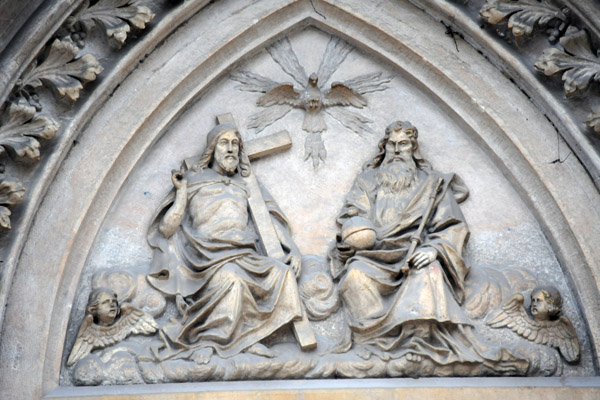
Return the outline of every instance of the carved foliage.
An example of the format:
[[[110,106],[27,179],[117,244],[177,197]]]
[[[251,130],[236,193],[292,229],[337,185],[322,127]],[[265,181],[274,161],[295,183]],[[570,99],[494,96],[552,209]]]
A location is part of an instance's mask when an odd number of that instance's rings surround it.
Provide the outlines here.
[[[566,26],[568,18],[562,10],[550,4],[546,1],[540,2],[536,0],[487,0],[480,11],[481,16],[487,20],[490,24],[497,24],[508,18],[508,27],[517,39],[531,35],[535,27],[546,27],[552,22],[558,22],[558,29],[554,29],[551,33],[551,41],[554,41],[562,32]]]
[[[11,224],[10,219],[11,211],[5,206],[18,204],[22,201],[25,191],[21,184],[17,182],[2,180],[0,183],[0,230],[6,230],[11,229]]]
[[[566,35],[560,39],[560,43],[564,49],[564,51],[554,48],[545,49],[535,64],[536,68],[548,76],[563,72],[562,78],[564,82],[564,89],[567,96],[569,96],[586,89],[592,81],[600,81],[600,57],[593,52],[587,32],[583,30],[569,29]]]
[[[80,11],[71,17],[68,23],[72,25],[77,23],[81,23],[85,29],[89,31],[93,25],[98,24],[103,28],[107,36],[115,41],[119,46],[123,45],[131,29],[130,25],[138,29],[144,29],[146,24],[154,18],[154,15],[150,9],[136,1],[128,0],[100,0],[89,8],[90,1],[86,0],[79,9]]]
[[[600,109],[599,109],[594,112],[589,114],[587,120],[585,120],[585,124],[590,128],[592,128],[595,132],[600,134]]]
[[[31,64],[17,83],[19,89],[24,89],[28,87],[35,88],[45,84],[52,89],[55,94],[61,98],[66,97],[69,101],[74,102],[78,99],[80,90],[83,88],[81,82],[89,82],[95,80],[97,75],[103,70],[98,61],[92,54],[87,54],[77,59],[74,58],[78,55],[79,49],[69,39],[63,40],[55,39],[50,48],[48,55],[42,63],[38,65],[37,60]]]
[[[36,111],[34,107],[27,105],[24,101],[17,104],[10,103],[8,109],[0,126],[0,154],[8,150],[11,155],[18,157],[25,157],[37,161],[40,157],[40,144],[36,138],[49,139],[53,138],[59,126],[55,121],[47,117],[41,115],[34,117]]]

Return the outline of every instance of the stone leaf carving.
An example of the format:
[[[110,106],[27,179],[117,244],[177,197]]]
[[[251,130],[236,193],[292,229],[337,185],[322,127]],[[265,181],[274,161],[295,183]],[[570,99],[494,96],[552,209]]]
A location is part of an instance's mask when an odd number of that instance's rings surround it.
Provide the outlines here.
[[[43,115],[35,116],[36,109],[22,101],[18,103],[9,103],[8,109],[0,128],[0,154],[7,151],[13,156],[22,157],[37,161],[40,157],[40,144],[36,138],[47,139],[52,139],[59,128],[59,126],[55,121]]]
[[[11,213],[9,209],[6,206],[19,204],[22,200],[25,193],[25,190],[19,182],[15,182],[3,180],[0,183],[0,230],[7,230],[11,229],[10,217]]]
[[[589,118],[583,122],[585,122],[585,123],[588,127],[593,129],[596,133],[600,133],[600,108],[594,112],[589,114],[587,118]]]
[[[550,4],[546,1],[528,0],[487,0],[480,10],[480,15],[487,20],[488,23],[495,25],[508,18],[508,27],[517,39],[527,36],[531,36],[535,27],[547,27],[552,21],[557,22],[557,27],[551,30],[550,35],[550,40],[555,41],[564,31],[568,22],[567,10],[564,11]]]
[[[50,47],[48,55],[44,61],[38,65],[37,61],[32,62],[21,78],[17,83],[19,91],[23,91],[28,87],[35,88],[46,84],[60,98],[66,98],[73,103],[78,99],[80,91],[83,87],[81,82],[89,82],[95,80],[97,74],[101,73],[103,69],[96,58],[91,54],[86,54],[79,58],[75,59],[80,51],[77,47],[70,39],[60,40],[56,38]]]
[[[588,34],[585,30],[579,30],[570,28],[565,36],[560,39],[560,43],[565,51],[562,51],[556,48],[549,48],[544,51],[535,64],[536,68],[548,76],[563,72],[562,78],[566,95],[569,96],[586,89],[592,81],[600,81],[600,57],[593,52]]]
[[[155,16],[149,8],[137,1],[127,0],[101,0],[90,7],[90,1],[86,0],[82,5],[77,13],[69,18],[67,22],[71,27],[80,22],[88,32],[95,24],[100,25],[110,39],[114,40],[118,46],[122,46],[126,40],[132,26],[138,29],[144,29],[147,23],[152,20]]]

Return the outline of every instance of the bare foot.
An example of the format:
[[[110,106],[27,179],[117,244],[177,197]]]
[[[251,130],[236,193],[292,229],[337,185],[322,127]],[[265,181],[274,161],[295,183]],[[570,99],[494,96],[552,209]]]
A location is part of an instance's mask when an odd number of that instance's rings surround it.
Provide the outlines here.
[[[208,348],[204,348],[196,350],[193,352],[190,358],[197,364],[207,364],[210,360],[213,353],[213,349],[209,347]]]
[[[421,362],[423,359],[423,357],[417,354],[412,353],[408,352],[405,356],[402,357],[405,358],[409,361],[417,363]]]
[[[365,360],[368,360],[371,356],[373,354],[368,348],[360,346],[356,351],[356,355],[361,358]]]
[[[262,344],[260,343],[256,343],[245,350],[246,353],[248,353],[252,354],[269,358],[274,358],[277,354],[278,353],[272,350],[271,350]]]

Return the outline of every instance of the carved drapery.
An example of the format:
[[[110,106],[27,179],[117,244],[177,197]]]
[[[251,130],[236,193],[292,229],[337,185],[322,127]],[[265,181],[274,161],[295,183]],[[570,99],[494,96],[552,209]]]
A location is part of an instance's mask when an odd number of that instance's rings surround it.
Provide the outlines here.
[[[60,74],[60,73],[49,76],[46,83],[49,87],[54,89],[59,98],[64,97],[68,99],[76,99],[78,95],[85,93],[85,87],[82,92],[83,85],[87,79],[92,77],[92,73],[96,75],[103,66],[106,70],[109,66],[102,65],[102,61],[96,63],[91,60],[91,57],[96,57],[92,52],[84,61],[82,54],[85,53],[88,37],[82,23],[82,29],[72,31],[66,26],[75,26],[69,21],[63,25],[68,31],[57,44],[55,40],[50,40],[40,55],[37,66],[32,67],[28,67],[29,74],[24,73],[20,74],[27,79],[19,82],[15,81],[12,85],[10,102],[21,107],[22,113],[11,116],[9,104],[6,104],[3,116],[3,122],[2,127],[11,134],[19,136],[19,143],[14,150],[9,146],[4,146],[9,153],[14,152],[16,157],[19,157],[18,150],[27,158],[30,153],[34,159],[36,153],[35,149],[40,147],[34,143],[38,142],[37,138],[44,139],[41,142],[41,154],[44,158],[44,148],[53,146],[44,141],[52,138],[52,131],[56,126],[58,120],[57,114],[53,114],[55,107],[43,102],[55,97],[41,96],[36,97],[35,86],[30,84],[28,86],[25,81],[35,83],[36,69],[45,64],[49,66],[49,61],[57,60],[61,60],[64,66],[70,66],[66,69],[59,68],[58,71],[71,71],[71,73]],[[116,26],[130,25],[125,19],[120,19],[121,22],[105,22],[104,26],[100,22],[98,26],[105,30],[105,34],[111,41],[114,40],[118,42],[119,38],[123,38],[126,33],[124,29],[114,28],[116,33],[110,34],[108,26],[112,23]],[[578,54],[570,52],[568,48],[562,47],[565,51],[559,49],[561,38],[566,37],[567,33],[565,28],[563,37],[559,34],[557,37],[558,41],[554,46],[558,50],[551,53],[561,52],[561,55],[551,54],[555,59],[557,56],[569,59]],[[1,204],[12,206],[17,203],[22,196],[22,189],[16,189],[16,185],[7,185],[17,195],[7,196],[9,198]],[[314,6],[317,11],[329,10],[331,7],[328,3],[314,2]],[[6,182],[11,182],[10,168],[21,168],[20,164],[12,164],[7,170],[7,177]],[[127,5],[122,2],[98,2],[94,4],[106,3],[121,4],[120,8],[127,8]],[[589,120],[591,126],[598,121],[597,116],[590,115]],[[30,173],[32,177],[40,171],[29,168],[25,173]],[[92,16],[93,12],[83,13],[88,16],[87,21],[94,21]],[[63,107],[65,103],[61,100],[53,100],[59,107]],[[16,122],[21,121],[19,125],[10,129],[12,121]],[[19,220],[13,220],[13,228],[22,222]],[[315,12],[313,16],[316,20],[321,20],[319,14]],[[31,108],[35,109],[36,106],[42,110],[35,110],[35,114],[31,115]],[[61,131],[57,128],[55,131],[56,135],[60,135]],[[33,201],[38,202],[40,197],[35,197]],[[31,178],[26,181],[36,184]],[[72,48],[77,48],[74,56]],[[571,70],[574,68],[563,68],[563,70]],[[56,46],[53,53],[52,48],[53,44]],[[78,46],[84,45],[83,50]],[[593,51],[590,47],[591,54],[593,55]],[[167,13],[163,10],[163,16]],[[61,53],[55,53],[60,49]],[[17,95],[18,91],[23,95]],[[20,102],[18,98],[24,98]],[[5,270],[10,274],[11,270]],[[24,174],[20,173],[19,178]],[[40,82],[45,82],[40,78]],[[77,15],[76,11],[73,15]],[[590,62],[594,62],[592,58]],[[23,222],[28,224],[28,221]],[[197,9],[201,8],[199,5]],[[142,16],[141,19],[146,18]],[[456,27],[453,29],[460,29]],[[555,62],[551,60],[548,62]]]

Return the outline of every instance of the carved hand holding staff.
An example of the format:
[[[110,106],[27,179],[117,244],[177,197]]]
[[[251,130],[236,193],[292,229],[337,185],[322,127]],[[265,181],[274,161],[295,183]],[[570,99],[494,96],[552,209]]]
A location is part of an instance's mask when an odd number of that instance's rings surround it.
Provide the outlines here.
[[[496,310],[487,317],[486,323],[494,328],[500,328],[507,327],[526,339],[533,342],[557,348],[565,359],[569,362],[577,362],[580,357],[580,347],[575,330],[569,319],[563,316],[559,316],[562,310],[562,300],[558,291],[552,287],[535,287],[531,294],[531,305],[530,309],[533,319],[527,312],[524,306],[524,296],[520,294],[515,294]]]
[[[156,332],[158,326],[152,317],[145,312],[129,304],[123,304],[119,307],[116,293],[109,288],[97,288],[90,295],[85,316],[79,331],[74,345],[67,362],[67,366],[72,366],[95,349],[108,347],[121,341],[131,334],[150,334]]]

